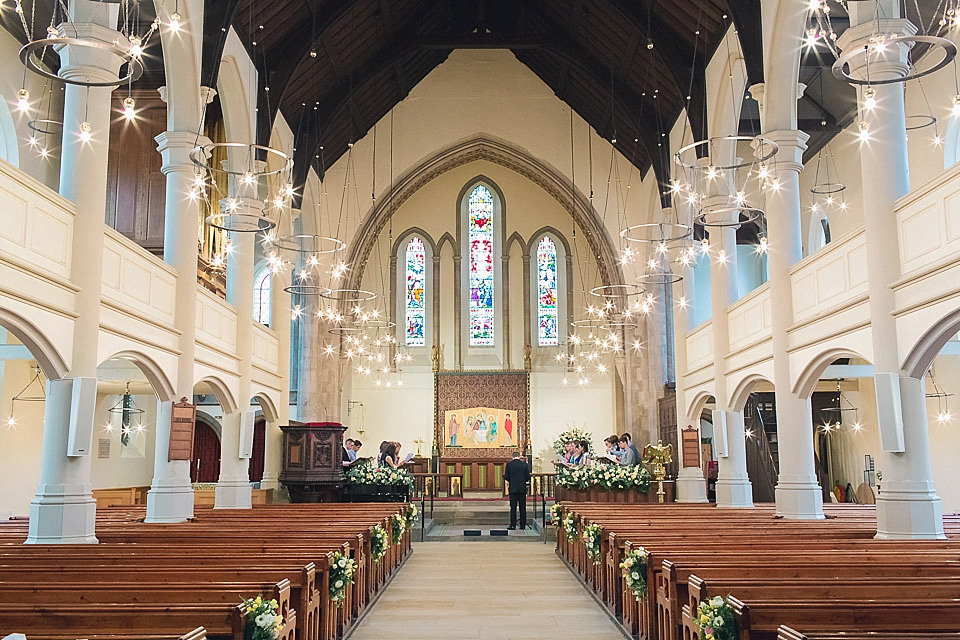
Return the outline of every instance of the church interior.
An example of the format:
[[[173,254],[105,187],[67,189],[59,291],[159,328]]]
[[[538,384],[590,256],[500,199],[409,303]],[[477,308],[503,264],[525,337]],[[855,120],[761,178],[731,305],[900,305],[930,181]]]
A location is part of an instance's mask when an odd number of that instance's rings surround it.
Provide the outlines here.
[[[948,640],[960,630],[960,0],[0,0],[0,638],[59,640],[461,638],[699,640]]]

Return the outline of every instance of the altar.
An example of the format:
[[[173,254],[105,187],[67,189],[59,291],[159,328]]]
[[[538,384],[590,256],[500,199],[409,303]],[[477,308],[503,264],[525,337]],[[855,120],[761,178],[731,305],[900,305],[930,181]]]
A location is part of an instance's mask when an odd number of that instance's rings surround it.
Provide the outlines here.
[[[529,440],[529,375],[527,371],[459,372],[441,372],[434,373],[434,433],[433,446],[437,461],[437,471],[444,474],[454,474],[459,477],[461,490],[503,491],[503,468],[515,450],[526,456]],[[448,491],[448,481],[445,477],[440,480],[440,491]]]

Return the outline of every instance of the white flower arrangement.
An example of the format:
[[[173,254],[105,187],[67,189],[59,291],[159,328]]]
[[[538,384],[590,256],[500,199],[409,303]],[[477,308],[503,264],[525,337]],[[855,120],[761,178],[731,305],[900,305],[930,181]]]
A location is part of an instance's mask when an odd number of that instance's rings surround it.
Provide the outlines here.
[[[404,469],[396,469],[389,467],[377,467],[368,462],[349,468],[346,473],[346,484],[357,485],[369,484],[376,485],[406,485],[412,488],[414,484],[414,477],[410,472]]]
[[[271,640],[278,637],[283,628],[284,623],[283,618],[279,613],[279,604],[275,599],[265,600],[262,595],[258,595],[254,598],[242,599],[242,604],[246,621],[245,630],[245,640]]]
[[[388,545],[388,541],[387,534],[382,525],[377,524],[370,529],[371,537],[371,554],[375,563],[379,563],[386,553]]]
[[[726,600],[719,595],[700,602],[695,620],[702,640],[736,640],[736,628],[732,608]]]
[[[608,490],[636,488],[644,492],[648,491],[651,483],[651,475],[645,468],[638,466],[604,465],[593,465],[559,469],[556,478],[556,485],[566,488],[583,490],[598,487]]]
[[[412,529],[414,525],[415,525],[419,518],[419,510],[416,504],[412,503],[408,503],[406,518],[407,527]]]
[[[562,504],[556,503],[550,507],[551,524],[558,529],[561,525],[562,517]]]
[[[623,572],[628,587],[634,594],[638,602],[645,596],[647,589],[647,583],[646,579],[647,569],[647,560],[650,553],[642,547],[634,547],[619,565]]]
[[[569,542],[575,542],[577,535],[577,528],[575,516],[569,511],[562,521],[564,530]]]
[[[339,607],[346,595],[346,589],[352,585],[354,581],[355,567],[355,561],[339,551],[335,551],[331,556],[329,579],[329,591],[331,600]]]
[[[392,516],[391,521],[392,544],[397,545],[401,543],[406,526],[406,518],[399,513]]]
[[[594,561],[594,564],[601,564],[601,559],[602,527],[597,523],[593,523],[583,528],[582,539],[585,546],[588,557]]]
[[[568,430],[560,434],[554,442],[552,446],[555,453],[561,456],[565,453],[565,446],[567,442],[585,440],[588,445],[588,453],[593,454],[592,434],[584,429],[573,425],[568,428]]]

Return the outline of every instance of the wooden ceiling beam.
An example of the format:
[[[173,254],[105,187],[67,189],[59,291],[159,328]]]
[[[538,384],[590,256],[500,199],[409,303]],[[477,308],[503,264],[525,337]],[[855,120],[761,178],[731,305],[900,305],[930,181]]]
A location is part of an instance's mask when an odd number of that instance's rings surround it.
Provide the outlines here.
[[[761,0],[727,0],[727,6],[733,21],[744,57],[749,85],[763,82],[764,75],[763,62],[763,47],[761,13]]]

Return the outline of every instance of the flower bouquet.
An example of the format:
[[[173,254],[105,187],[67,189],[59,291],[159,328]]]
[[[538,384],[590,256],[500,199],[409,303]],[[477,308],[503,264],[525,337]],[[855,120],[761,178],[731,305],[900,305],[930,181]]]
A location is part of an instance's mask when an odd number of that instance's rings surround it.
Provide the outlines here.
[[[388,544],[387,534],[382,525],[378,524],[370,529],[371,535],[371,554],[375,563],[379,563],[386,553]]]
[[[416,505],[412,502],[408,504],[406,518],[407,528],[412,528],[416,523],[419,517],[419,511]]]
[[[562,514],[562,506],[558,503],[556,503],[550,507],[550,512],[551,524],[558,528],[561,526]]]
[[[272,640],[278,637],[280,632],[283,628],[283,617],[278,613],[279,607],[277,600],[266,600],[259,594],[254,598],[241,600],[245,616],[245,640]]]
[[[588,453],[593,454],[592,434],[584,429],[579,428],[574,425],[564,432],[559,435],[557,439],[553,442],[552,447],[555,453],[559,456],[565,455],[565,445],[567,442],[585,440],[588,445]]]
[[[339,551],[335,551],[331,556],[329,580],[329,590],[331,600],[340,606],[346,594],[346,589],[352,585],[354,581],[355,567],[355,561]]]
[[[400,514],[394,514],[391,520],[391,532],[392,544],[397,545],[401,542],[406,526],[406,518]]]
[[[643,492],[649,491],[651,479],[650,474],[645,468],[638,466],[600,465],[592,465],[559,469],[556,478],[556,485],[567,489],[585,490],[595,487],[599,487],[608,490],[619,490],[635,488]]]
[[[573,513],[568,512],[562,522],[565,534],[566,534],[569,542],[575,542],[577,535],[577,529],[576,520]]]
[[[594,564],[601,564],[601,541],[602,527],[597,523],[593,523],[583,528],[582,537],[588,557],[594,561]]]
[[[721,596],[715,596],[709,600],[701,601],[695,620],[702,640],[736,640],[736,627],[734,622],[733,611],[729,604]]]
[[[389,467],[377,467],[369,463],[357,465],[347,470],[346,475],[346,483],[352,485],[406,485],[412,489],[414,482],[413,474],[404,469],[396,469]]]
[[[620,568],[623,569],[628,588],[633,592],[638,602],[645,596],[647,588],[646,576],[648,552],[642,547],[636,547],[628,554],[620,564]]]

